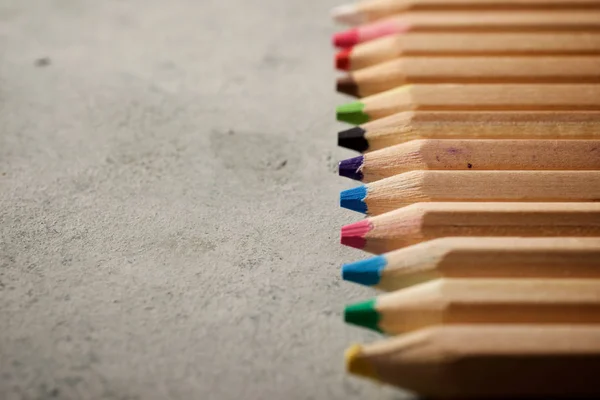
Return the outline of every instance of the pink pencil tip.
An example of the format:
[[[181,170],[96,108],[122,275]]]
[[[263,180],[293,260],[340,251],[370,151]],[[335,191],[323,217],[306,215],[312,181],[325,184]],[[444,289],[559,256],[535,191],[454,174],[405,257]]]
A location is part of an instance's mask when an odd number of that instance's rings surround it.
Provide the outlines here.
[[[342,227],[341,232],[341,244],[356,248],[361,249],[366,245],[366,241],[365,236],[372,228],[371,224],[368,219],[351,224]]]
[[[341,239],[340,243],[347,246],[359,249],[363,249],[365,247],[366,243],[366,239],[357,237],[346,237],[342,236]]]
[[[354,28],[349,30],[348,30],[334,34],[333,38],[333,42],[336,47],[345,48],[351,47],[358,43],[359,39],[358,29]]]

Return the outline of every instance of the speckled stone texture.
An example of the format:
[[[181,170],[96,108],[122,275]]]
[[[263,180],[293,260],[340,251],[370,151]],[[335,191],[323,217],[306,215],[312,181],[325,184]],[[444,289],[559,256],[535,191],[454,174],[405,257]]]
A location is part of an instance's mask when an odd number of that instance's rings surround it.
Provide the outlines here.
[[[336,148],[336,131],[344,127],[334,121],[334,106],[349,99],[334,94],[333,52],[329,40],[334,28],[327,15],[335,0],[170,0],[0,0],[0,399],[244,399],[401,399],[403,393],[344,375],[343,351],[351,342],[376,340],[379,336],[342,323],[343,304],[370,297],[374,292],[340,281],[339,264],[366,257],[361,252],[339,246],[339,228],[362,217],[338,207],[339,191],[354,184],[335,175],[336,161],[356,154]]]

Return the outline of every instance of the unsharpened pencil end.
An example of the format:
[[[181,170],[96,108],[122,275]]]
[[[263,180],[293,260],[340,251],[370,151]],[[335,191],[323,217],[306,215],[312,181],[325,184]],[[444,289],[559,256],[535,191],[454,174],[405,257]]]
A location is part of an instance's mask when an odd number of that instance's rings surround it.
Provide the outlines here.
[[[331,15],[334,20],[339,23],[351,25],[357,25],[363,23],[364,21],[358,8],[354,5],[343,5],[336,7],[331,10]]]
[[[378,324],[380,317],[375,307],[376,303],[375,299],[370,300],[346,306],[344,312],[344,319],[347,323],[367,328],[381,332],[378,326]]]
[[[356,283],[367,286],[373,286],[379,284],[381,277],[381,273],[387,264],[386,258],[382,256],[378,256],[348,264],[342,265],[342,278],[347,281]]]
[[[357,44],[359,40],[359,36],[358,29],[354,28],[349,30],[348,30],[334,34],[333,39],[333,43],[335,47],[342,48],[348,48],[353,46]]]
[[[347,49],[340,50],[336,55],[335,58],[335,65],[337,69],[346,71],[349,69],[350,65],[350,56],[352,51],[350,47]]]
[[[361,249],[366,245],[366,241],[365,236],[372,228],[371,224],[368,219],[351,224],[342,227],[341,232],[341,244],[356,248]]]
[[[367,205],[365,201],[364,201],[367,196],[367,191],[366,186],[362,185],[354,188],[342,191],[340,195],[340,206],[351,210],[367,214]]]
[[[369,147],[369,143],[365,137],[365,130],[359,127],[354,127],[348,130],[340,131],[338,134],[338,146],[357,151],[362,152],[366,151]]]
[[[361,171],[364,159],[363,155],[355,157],[349,159],[343,160],[339,163],[338,171],[340,176],[348,177],[348,178],[361,181],[364,177],[362,171]]]
[[[369,121],[369,116],[363,112],[364,108],[364,104],[359,101],[346,104],[336,107],[336,114],[338,121],[350,123],[355,125],[359,125],[365,123]]]
[[[354,80],[351,75],[346,75],[337,79],[336,86],[337,91],[340,93],[346,94],[350,96],[359,97],[358,86]]]
[[[379,380],[378,376],[376,372],[372,366],[362,357],[362,348],[360,345],[356,344],[347,349],[345,353],[346,368],[349,373],[376,380]]]

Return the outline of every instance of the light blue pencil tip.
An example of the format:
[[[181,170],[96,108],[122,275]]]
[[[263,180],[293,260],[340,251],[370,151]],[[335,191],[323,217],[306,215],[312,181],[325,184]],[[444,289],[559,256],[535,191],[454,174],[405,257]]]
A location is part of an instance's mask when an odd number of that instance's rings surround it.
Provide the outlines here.
[[[340,195],[340,206],[351,210],[367,214],[367,205],[365,201],[364,201],[367,196],[367,190],[366,186],[362,185],[351,189],[342,191]]]
[[[381,277],[381,273],[387,264],[387,259],[383,256],[377,256],[368,259],[348,264],[342,265],[342,277],[344,280],[368,286],[377,285],[380,281]]]

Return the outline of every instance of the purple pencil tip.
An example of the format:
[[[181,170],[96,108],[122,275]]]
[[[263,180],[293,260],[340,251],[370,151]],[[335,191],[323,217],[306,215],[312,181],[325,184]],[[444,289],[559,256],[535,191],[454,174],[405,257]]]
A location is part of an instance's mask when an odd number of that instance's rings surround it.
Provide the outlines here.
[[[339,175],[347,177],[355,180],[362,181],[363,177],[363,174],[361,170],[363,165],[364,157],[363,155],[355,157],[349,159],[343,160],[339,163]]]

